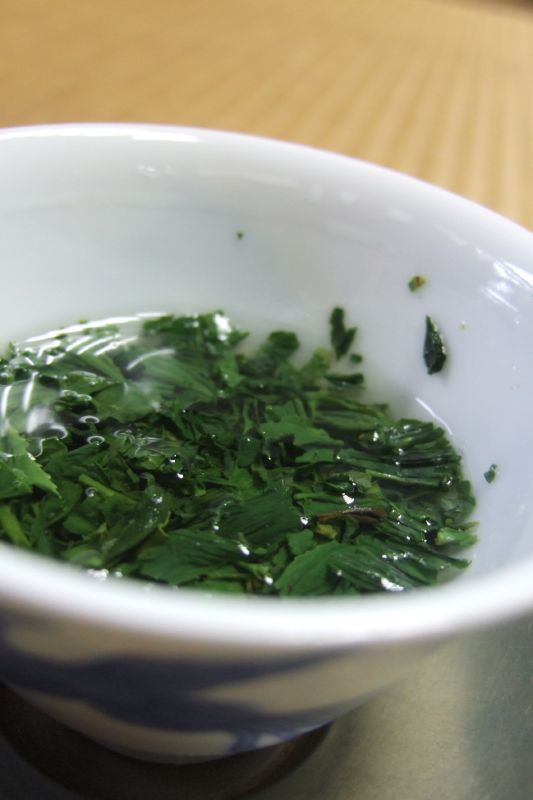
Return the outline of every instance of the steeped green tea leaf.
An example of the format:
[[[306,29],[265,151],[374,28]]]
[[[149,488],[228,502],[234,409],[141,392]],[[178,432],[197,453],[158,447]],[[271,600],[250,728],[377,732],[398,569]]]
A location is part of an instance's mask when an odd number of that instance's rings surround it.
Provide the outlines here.
[[[357,329],[356,327],[346,328],[344,320],[345,313],[343,309],[339,307],[335,307],[332,312],[330,318],[330,333],[332,346],[336,357],[338,359],[347,354],[353,342]]]
[[[239,347],[245,337],[223,313],[149,318],[132,329],[107,323],[78,326],[46,339],[10,346],[0,364],[0,539],[103,575],[115,574],[211,592],[299,596],[397,591],[430,584],[467,564],[453,554],[477,541],[468,519],[475,504],[469,483],[463,478],[459,456],[442,429],[429,422],[394,418],[384,404],[364,402],[357,366],[362,358],[352,352],[340,372],[332,372],[332,362],[349,354],[357,328],[345,326],[343,309],[335,308],[330,316],[331,350],[319,347],[303,366],[292,359],[300,344],[293,332],[275,331],[251,353]],[[440,335],[429,317],[425,355],[431,372],[441,368],[446,356]],[[492,480],[494,465],[484,477]]]
[[[430,316],[426,316],[426,330],[424,344],[423,354],[428,374],[433,374],[442,370],[447,357],[446,350],[442,336],[438,328]]]

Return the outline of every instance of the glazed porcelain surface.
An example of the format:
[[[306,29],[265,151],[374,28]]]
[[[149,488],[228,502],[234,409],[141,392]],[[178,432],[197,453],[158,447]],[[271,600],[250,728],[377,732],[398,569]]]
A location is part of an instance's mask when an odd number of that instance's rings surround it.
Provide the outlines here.
[[[0,550],[0,678],[47,712],[108,746],[143,758],[177,761],[206,760],[284,740],[331,721],[395,678],[407,675],[421,657],[443,639],[533,611],[533,426],[531,422],[533,323],[533,243],[530,233],[476,205],[410,178],[365,163],[295,145],[212,131],[141,125],[80,125],[0,130],[0,254],[3,283],[0,339],[2,344],[87,318],[99,319],[145,312],[203,312],[222,309],[256,337],[278,327],[296,330],[307,352],[324,341],[331,307],[341,304],[358,328],[358,350],[363,353],[368,397],[389,403],[394,411],[436,421],[445,427],[464,456],[465,468],[478,499],[479,543],[471,552],[472,566],[450,584],[400,595],[305,600],[209,596],[117,580],[100,583],[75,569],[1,545]],[[426,313],[434,317],[445,337],[450,357],[443,373],[428,375],[421,355]],[[417,273],[428,279],[421,291],[410,292],[407,283]],[[498,478],[489,485],[482,475],[493,462],[498,464]]]

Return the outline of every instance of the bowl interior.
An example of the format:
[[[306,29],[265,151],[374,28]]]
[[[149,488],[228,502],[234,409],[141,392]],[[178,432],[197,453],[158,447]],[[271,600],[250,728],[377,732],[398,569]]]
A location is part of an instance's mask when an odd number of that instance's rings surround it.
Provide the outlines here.
[[[2,344],[80,320],[158,311],[199,312],[222,309],[257,337],[275,328],[291,328],[300,335],[303,354],[327,340],[327,318],[333,305],[342,305],[359,330],[356,349],[363,354],[368,398],[388,402],[397,413],[433,419],[445,426],[464,455],[465,468],[477,496],[480,541],[472,553],[473,566],[457,580],[467,581],[533,554],[531,494],[533,471],[530,399],[533,394],[531,360],[533,284],[530,239],[525,231],[474,205],[403,176],[337,156],[268,141],[211,132],[138,126],[69,126],[3,132],[0,136],[0,246],[4,279],[0,336]],[[437,322],[448,344],[449,361],[442,374],[428,375],[421,357],[426,313]],[[415,274],[423,274],[428,282],[419,292],[411,293],[406,283]],[[482,475],[493,462],[499,465],[498,478],[490,486]]]

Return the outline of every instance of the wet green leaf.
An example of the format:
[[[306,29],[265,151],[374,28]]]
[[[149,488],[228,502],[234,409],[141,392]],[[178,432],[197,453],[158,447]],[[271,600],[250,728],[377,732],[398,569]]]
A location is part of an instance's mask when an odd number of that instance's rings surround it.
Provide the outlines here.
[[[477,541],[468,519],[475,504],[470,486],[462,474],[460,458],[442,429],[428,422],[393,418],[383,403],[361,402],[361,374],[349,370],[362,359],[354,353],[344,361],[349,365],[339,373],[330,371],[333,360],[348,355],[357,329],[345,326],[343,309],[335,308],[330,318],[332,351],[319,348],[302,367],[292,360],[300,342],[293,332],[275,331],[251,353],[236,348],[245,337],[221,312],[177,317],[168,315],[143,322],[131,336],[114,325],[93,325],[60,335],[44,346],[10,345],[0,365],[3,416],[0,461],[0,539],[90,569],[205,591],[295,596],[397,591],[430,584],[467,564],[453,554]],[[436,328],[430,328],[432,368],[439,366]]]

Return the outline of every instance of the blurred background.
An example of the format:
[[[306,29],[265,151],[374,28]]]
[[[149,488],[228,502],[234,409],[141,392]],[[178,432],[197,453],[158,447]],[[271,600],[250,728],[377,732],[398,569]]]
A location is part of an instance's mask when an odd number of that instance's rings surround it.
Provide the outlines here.
[[[0,126],[72,121],[142,121],[191,125],[254,133],[327,148],[397,169],[457,192],[491,208],[528,227],[533,227],[533,2],[527,0],[93,0],[0,0]]]

